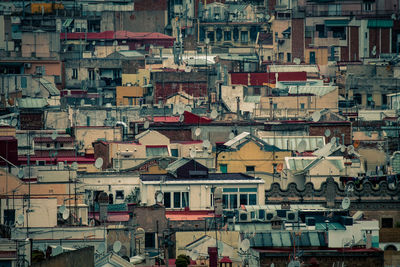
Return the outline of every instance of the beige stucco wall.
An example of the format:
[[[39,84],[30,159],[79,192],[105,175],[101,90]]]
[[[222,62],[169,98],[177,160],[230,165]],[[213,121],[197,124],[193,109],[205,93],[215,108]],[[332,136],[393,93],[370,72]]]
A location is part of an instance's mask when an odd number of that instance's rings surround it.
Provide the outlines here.
[[[226,188],[252,188],[257,187],[257,204],[263,205],[265,202],[265,188],[264,183],[229,183],[226,181],[222,184],[204,184],[196,184],[184,182],[182,184],[176,183],[163,183],[160,188],[160,184],[141,184],[141,197],[142,203],[146,203],[149,207],[150,206],[155,204],[155,194],[157,191],[168,192],[189,192],[189,206],[190,210],[213,210],[210,200],[212,186]]]
[[[168,146],[170,143],[170,142],[169,138],[160,133],[156,131],[150,131],[150,132],[146,134],[139,139],[138,140],[140,144],[145,145],[164,145]]]
[[[99,139],[103,139],[107,141],[122,141],[122,131],[120,127],[113,127],[115,128],[109,127],[76,127],[74,135],[78,144],[83,140],[83,148],[78,149],[78,152],[83,152],[87,149],[93,149],[92,143]]]
[[[24,224],[16,224],[16,227],[57,227],[57,198],[40,198],[42,199],[34,198],[30,198],[30,208],[31,212],[26,213],[28,203],[22,197],[17,199],[11,200],[1,199],[1,223],[4,223],[4,209],[15,209],[15,218],[16,220],[21,213],[24,217]]]

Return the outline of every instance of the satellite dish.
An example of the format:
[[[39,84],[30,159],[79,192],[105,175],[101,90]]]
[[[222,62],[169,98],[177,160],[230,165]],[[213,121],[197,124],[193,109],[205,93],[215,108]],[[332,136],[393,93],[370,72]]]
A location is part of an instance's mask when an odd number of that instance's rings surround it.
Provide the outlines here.
[[[297,65],[299,65],[301,62],[302,61],[298,58],[294,58],[293,62]]]
[[[332,137],[330,141],[331,144],[336,144],[336,137]]]
[[[179,122],[183,122],[184,120],[184,115],[180,115],[179,118]]]
[[[53,140],[56,140],[58,135],[57,132],[54,131],[51,136],[52,141]]]
[[[105,252],[106,247],[104,243],[102,243],[98,246],[97,251],[100,255],[101,254]]]
[[[185,110],[184,106],[180,104],[178,107],[178,114],[182,115],[183,114]]]
[[[267,13],[265,17],[267,21],[271,19],[269,18],[271,18],[269,14],[268,15]]]
[[[196,155],[196,151],[195,150],[191,150],[190,153],[189,153],[191,158],[195,158]]]
[[[24,170],[23,169],[19,169],[18,174],[17,173],[18,178],[22,179],[24,176]]]
[[[243,251],[248,251],[250,247],[250,243],[249,238],[248,240],[247,238],[243,240],[240,245],[240,249]]]
[[[122,246],[121,242],[120,241],[116,241],[113,245],[113,251],[116,253],[118,253],[120,250]]]
[[[77,162],[73,162],[71,165],[71,167],[73,170],[77,170],[78,168],[78,163]]]
[[[62,218],[65,220],[67,220],[69,217],[69,209],[65,208],[65,209],[62,214]]]
[[[207,149],[211,147],[211,144],[209,140],[204,140],[203,143],[203,147]]]
[[[297,147],[297,151],[300,152],[304,152],[306,149],[307,144],[305,140],[301,140]]]
[[[348,197],[344,197],[341,204],[342,209],[347,210],[350,206],[351,201],[350,200]]]
[[[393,104],[393,108],[396,110],[397,110],[399,105],[398,106],[398,102],[394,102]]]
[[[56,247],[52,249],[52,256],[55,256],[61,254],[63,252],[63,248],[60,246],[56,246]]]
[[[103,159],[100,157],[96,159],[95,164],[94,164],[97,169],[101,169],[103,165]]]
[[[11,121],[11,126],[16,127],[18,123],[18,120],[15,118],[14,117]],[[395,102],[396,104],[398,103],[396,102]]]
[[[371,54],[375,56],[376,54],[376,45],[374,45],[371,53],[373,53]]]
[[[210,115],[211,119],[216,119],[218,115],[218,114],[217,110],[212,110]]]
[[[321,113],[318,111],[314,112],[312,115],[312,119],[314,122],[318,122],[321,118]]]
[[[16,220],[17,224],[22,225],[24,222],[24,215],[22,214],[20,214],[18,215]]]
[[[345,152],[346,148],[344,145],[341,145],[340,151],[343,152]]]
[[[330,129],[326,129],[324,133],[325,137],[329,137],[331,134],[331,133]]]
[[[192,112],[192,108],[189,106],[185,106],[184,111],[191,112]]]
[[[199,252],[197,250],[193,250],[189,253],[189,257],[193,260],[197,260],[199,256]]]
[[[195,136],[198,136],[196,137],[200,136],[201,132],[201,129],[200,128],[196,128],[195,132]]]
[[[64,213],[64,212],[66,209],[65,205],[63,205],[59,207],[59,211],[60,213]]]
[[[84,98],[83,100],[82,98],[80,104],[82,106],[84,106],[85,102]]]
[[[393,19],[391,20],[396,20],[396,14],[394,12],[391,17]]]
[[[232,131],[229,135],[229,139],[233,139],[235,136],[235,135]]]
[[[159,192],[156,193],[156,202],[158,203],[162,203],[163,201],[163,193],[159,191]]]
[[[324,144],[322,140],[319,140],[317,144],[318,149],[319,148],[321,148],[325,145]]]
[[[148,129],[150,125],[149,121],[145,121],[144,124],[144,129]]]

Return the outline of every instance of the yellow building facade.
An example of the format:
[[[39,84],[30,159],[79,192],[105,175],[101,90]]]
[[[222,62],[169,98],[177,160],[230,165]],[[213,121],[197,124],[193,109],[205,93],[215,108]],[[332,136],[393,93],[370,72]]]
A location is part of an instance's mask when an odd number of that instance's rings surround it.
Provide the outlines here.
[[[260,176],[267,173],[272,174],[278,168],[283,165],[285,157],[291,156],[291,151],[281,151],[275,147],[275,150],[267,150],[252,140],[250,140],[237,148],[228,151],[220,152],[217,157],[218,168],[220,172],[237,173],[245,173],[252,175]]]

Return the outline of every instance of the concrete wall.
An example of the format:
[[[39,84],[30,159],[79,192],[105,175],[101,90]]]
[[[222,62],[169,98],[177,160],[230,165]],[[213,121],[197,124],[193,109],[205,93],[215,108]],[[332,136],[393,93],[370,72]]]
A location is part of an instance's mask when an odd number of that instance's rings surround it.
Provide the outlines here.
[[[4,209],[15,209],[15,221],[21,213],[24,217],[24,222],[21,224],[17,224],[16,227],[57,227],[57,198],[45,198],[41,199],[35,198],[31,198],[30,203],[30,208],[31,212],[27,212],[28,202],[27,200],[20,198],[16,199],[1,199],[1,223],[4,223]]]
[[[60,50],[60,41],[59,34],[54,32],[55,33],[45,32],[23,32],[22,35],[21,46],[22,56],[24,57],[38,57],[42,58],[57,57]],[[36,53],[33,56],[32,53]]]
[[[68,267],[72,266],[77,267],[89,267],[94,266],[94,252],[95,248],[92,246],[88,246],[83,248],[73,251],[63,253],[40,262],[32,264],[32,267],[50,267],[54,266],[63,267]]]

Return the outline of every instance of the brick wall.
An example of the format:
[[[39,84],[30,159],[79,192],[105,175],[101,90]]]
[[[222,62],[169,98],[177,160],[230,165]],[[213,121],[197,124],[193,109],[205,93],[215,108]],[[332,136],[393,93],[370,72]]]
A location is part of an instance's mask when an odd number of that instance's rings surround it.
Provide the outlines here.
[[[304,59],[304,19],[292,19],[292,34],[291,38],[292,42],[292,59],[296,58],[300,58],[302,62]]]

